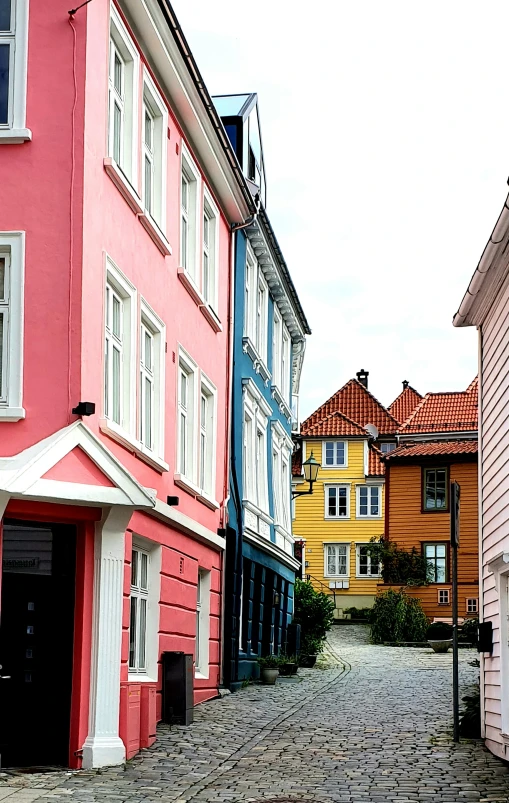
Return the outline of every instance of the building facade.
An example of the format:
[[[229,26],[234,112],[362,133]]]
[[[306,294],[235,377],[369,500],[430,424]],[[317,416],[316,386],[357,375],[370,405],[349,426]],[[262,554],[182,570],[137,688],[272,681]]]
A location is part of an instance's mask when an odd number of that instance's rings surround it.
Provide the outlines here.
[[[489,749],[504,760],[509,759],[509,517],[507,507],[509,487],[509,457],[507,419],[507,400],[509,392],[508,354],[509,330],[509,274],[506,251],[509,240],[509,198],[505,203],[497,223],[484,251],[454,320],[454,326],[476,326],[479,334],[479,524],[480,621],[492,628],[492,650],[481,654],[480,682],[482,734]]]
[[[1,695],[0,749],[2,766],[26,764],[94,767],[117,764],[154,740],[156,722],[161,716],[161,655],[172,650],[192,655],[194,703],[216,695],[220,680],[222,580],[227,515],[230,405],[231,226],[248,220],[256,208],[235,157],[169,4],[97,0],[69,16],[57,2],[0,1],[1,51],[9,66],[0,70],[0,168],[9,199],[0,209],[0,512],[2,524]]]
[[[247,226],[237,229],[235,236],[233,363],[230,496],[225,575],[224,680],[232,689],[259,672],[255,658],[284,650],[293,609],[293,587],[299,563],[295,560],[291,518],[292,421],[297,414],[298,393],[306,336],[310,331],[287,267],[264,206],[266,182],[256,94],[215,97],[215,102],[257,204],[257,212]]]

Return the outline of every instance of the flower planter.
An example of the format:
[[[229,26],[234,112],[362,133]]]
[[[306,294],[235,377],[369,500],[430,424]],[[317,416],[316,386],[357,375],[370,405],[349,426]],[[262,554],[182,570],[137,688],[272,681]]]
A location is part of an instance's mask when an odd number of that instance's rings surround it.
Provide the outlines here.
[[[263,684],[268,685],[275,685],[277,678],[279,674],[279,670],[276,668],[261,668],[261,679]]]
[[[447,653],[453,642],[452,639],[443,639],[441,640],[428,640],[428,643],[436,653]]]
[[[290,662],[285,664],[281,664],[279,667],[279,672],[280,676],[290,676],[298,673],[298,664],[296,663]]]
[[[299,665],[304,668],[313,668],[315,664],[317,659],[317,655],[301,655],[299,659]]]

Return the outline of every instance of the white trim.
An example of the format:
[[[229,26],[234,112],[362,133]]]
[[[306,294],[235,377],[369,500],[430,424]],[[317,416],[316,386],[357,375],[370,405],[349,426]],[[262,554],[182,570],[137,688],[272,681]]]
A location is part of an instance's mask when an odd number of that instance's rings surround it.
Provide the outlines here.
[[[143,444],[143,451],[153,455],[164,462],[164,447],[165,441],[164,434],[165,390],[166,386],[165,365],[166,326],[162,320],[141,296],[140,303],[140,332],[143,324],[151,332],[154,339],[155,351],[153,356],[155,369],[154,373],[154,400],[153,423],[154,432],[153,439],[153,447]],[[141,397],[139,409],[142,410]]]
[[[198,289],[202,298],[201,289],[201,252],[200,248],[201,214],[202,205],[201,198],[201,174],[191,154],[183,140],[181,144],[180,175],[179,197],[180,201],[179,210],[179,266],[184,269],[193,283]],[[185,263],[183,259],[182,222],[184,215],[182,199],[182,177],[185,177],[188,184],[188,199],[189,207],[187,211],[187,249]]]
[[[376,483],[362,483],[356,485],[356,518],[363,520],[374,520],[382,518],[382,486]],[[378,505],[379,513],[376,515],[366,514],[368,515],[361,515],[360,510],[360,490],[364,487],[368,489],[368,509],[370,509],[371,503],[372,488],[378,488]]]
[[[254,343],[248,336],[244,336],[242,340],[243,348],[243,352],[249,356],[252,359],[255,372],[261,376],[264,382],[266,387],[268,387],[271,378],[271,374],[267,367],[267,365],[259,354]]]
[[[266,553],[274,557],[281,562],[295,571],[300,569],[300,563],[282,549],[275,543],[253,532],[254,531],[245,530],[243,534],[244,539],[251,543]]]
[[[211,585],[211,571],[200,568],[198,570],[197,590],[196,627],[196,646],[195,677],[201,679],[208,679],[210,672],[210,607]]]
[[[216,467],[217,445],[217,388],[201,370],[200,375],[199,423],[200,442],[198,448],[199,463],[198,468],[200,474],[201,468],[201,434],[206,431],[202,428],[201,411],[201,400],[202,394],[208,398],[208,403],[212,405],[212,409],[209,413],[208,427],[211,431],[207,433],[210,440],[207,445],[205,458],[208,465],[205,467],[205,471],[208,475],[208,480],[207,484],[198,482],[200,489],[200,495],[207,499],[214,499],[216,488]]]
[[[169,471],[169,464],[155,455],[133,436],[131,436],[113,422],[107,419],[99,419],[100,431],[113,440],[126,448],[144,462],[161,473]]]
[[[226,545],[225,539],[213,531],[207,528],[185,514],[168,505],[160,499],[156,499],[154,507],[150,510],[146,511],[148,515],[166,523],[198,541],[220,551],[224,550]]]
[[[350,578],[350,542],[347,543],[343,542],[333,541],[331,542],[323,542],[324,575],[327,578]],[[345,572],[340,574],[336,573],[328,573],[327,554],[327,547],[345,547],[346,565]]]
[[[160,611],[159,606],[161,581],[162,545],[158,543],[139,535],[133,531],[132,536],[132,548],[140,548],[149,553],[148,576],[147,615],[146,630],[146,670],[142,672],[133,672],[129,669],[128,680],[136,682],[157,682],[158,674],[158,640]]]
[[[11,13],[14,23],[11,29],[11,33],[4,36],[10,47],[10,74],[8,102],[8,119],[6,124],[0,125],[0,144],[19,144],[32,138],[32,132],[26,127],[27,75],[29,20],[29,0],[16,0],[12,2]]]
[[[264,415],[268,417],[272,414],[272,409],[258,389],[254,381],[250,378],[243,378],[242,381],[243,389],[243,393],[249,395],[257,404]]]
[[[119,168],[137,193],[139,180],[138,171],[138,138],[139,120],[138,107],[139,99],[140,57],[133,41],[114,5],[110,3],[110,37],[121,54],[124,61],[124,86],[125,97],[124,120],[121,146],[123,150]],[[108,137],[107,146],[108,157],[114,158],[111,113],[111,102],[109,103],[110,115],[107,132]]]
[[[176,428],[177,428],[176,447],[177,452],[176,459],[177,474],[189,481],[193,488],[197,488],[196,478],[197,462],[197,439],[196,435],[198,400],[199,376],[198,365],[179,344],[178,349],[177,405]],[[181,436],[182,431],[181,426],[182,418],[185,418],[185,432],[186,440],[184,446],[185,466],[182,461],[183,446]],[[181,373],[187,376],[186,397],[184,405],[181,398],[182,390],[182,380]]]
[[[356,552],[356,578],[364,580],[374,579],[376,580],[380,579],[381,576],[380,565],[378,573],[374,574],[360,574],[360,549],[363,547],[369,547],[369,543],[365,542],[356,542],[355,546]],[[370,563],[371,561],[371,557],[369,557]]]
[[[147,105],[148,110],[154,117],[154,127],[153,131],[154,145],[154,171],[153,182],[153,209],[149,214],[145,208],[145,215],[152,219],[165,239],[167,227],[166,209],[167,201],[167,174],[168,130],[168,110],[157,88],[145,66],[144,65],[142,82],[143,90],[143,106]],[[142,195],[144,207],[144,193],[145,175],[143,162],[142,169]],[[142,133],[144,130],[144,118],[142,124]],[[142,141],[144,144],[144,134],[142,134]]]
[[[129,182],[126,177],[121,171],[112,157],[105,157],[103,160],[103,168],[133,212],[140,216],[140,221],[143,211],[142,202],[135,189]]]
[[[8,288],[8,324],[3,334],[4,340],[6,363],[3,367],[3,372],[7,382],[7,390],[5,402],[0,402],[0,421],[14,422],[25,418],[25,411],[23,407],[24,320],[25,257],[25,231],[12,231],[10,232],[0,232],[0,253],[8,253],[8,275],[6,280]]]
[[[350,520],[350,509],[351,483],[340,483],[324,483],[324,518],[327,520]],[[346,488],[346,508],[347,512],[345,516],[336,515],[335,517],[328,514],[328,488]],[[336,494],[336,500],[338,500],[338,496]],[[339,509],[339,504],[337,504],[337,509]]]
[[[328,438],[323,440],[322,441],[322,461],[321,468],[329,470],[342,469],[348,468],[348,447],[349,445],[347,440],[340,438]],[[335,462],[331,465],[325,463],[326,457],[326,443],[331,443],[335,444],[340,443],[344,443],[344,461],[342,465]],[[334,448],[334,460],[336,460],[336,445]]]
[[[218,306],[219,271],[220,267],[219,256],[219,225],[220,215],[217,207],[207,186],[204,183],[203,196],[203,218],[207,213],[207,217],[212,225],[212,240],[210,243],[210,231],[209,234],[209,264],[212,259],[213,273],[213,284],[211,298],[207,298],[205,290],[203,277],[204,273],[202,263],[202,292],[206,303],[217,316]],[[201,252],[203,261],[205,250],[204,236],[202,232],[202,247]]]

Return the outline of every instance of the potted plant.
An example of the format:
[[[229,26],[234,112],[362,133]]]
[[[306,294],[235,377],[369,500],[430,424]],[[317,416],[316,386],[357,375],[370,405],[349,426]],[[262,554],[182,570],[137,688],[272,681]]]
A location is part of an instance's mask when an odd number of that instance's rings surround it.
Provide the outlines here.
[[[444,622],[433,622],[428,629],[426,635],[428,642],[435,652],[440,653],[446,653],[452,645],[452,640],[453,630],[452,625]]]
[[[313,668],[316,662],[318,654],[323,650],[323,639],[314,638],[310,636],[303,638],[300,656],[299,657],[299,665],[304,668]]]
[[[289,676],[297,674],[298,670],[298,660],[296,656],[292,655],[289,656],[285,655],[281,655],[279,661],[279,672],[280,676]]]
[[[261,671],[261,679],[263,684],[268,685],[275,685],[279,672],[279,667],[280,659],[275,655],[270,655],[258,658],[257,661]]]

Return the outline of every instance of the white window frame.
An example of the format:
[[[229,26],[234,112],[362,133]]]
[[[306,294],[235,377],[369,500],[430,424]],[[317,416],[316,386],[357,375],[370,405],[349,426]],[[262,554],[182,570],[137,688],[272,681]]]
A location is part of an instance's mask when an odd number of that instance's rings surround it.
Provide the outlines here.
[[[28,24],[29,0],[12,0],[11,11],[11,23],[9,31],[0,32],[0,44],[9,45],[9,80],[7,121],[0,124],[0,144],[18,144],[32,139],[32,132],[26,128],[27,69],[28,51]]]
[[[198,168],[185,144],[182,141],[181,154],[181,165],[179,190],[180,198],[180,265],[195,286],[200,289],[200,278],[199,273],[201,260],[200,255],[200,235],[201,227],[200,223],[201,213],[201,178]],[[182,195],[182,180],[184,176],[188,184],[188,210],[184,210]],[[183,233],[183,222],[185,218],[187,225],[186,251],[184,259]]]
[[[291,535],[292,508],[290,496],[291,486],[291,459],[293,444],[281,425],[278,421],[271,421],[272,461],[273,515],[275,526],[283,530],[285,534]],[[284,477],[284,471],[286,467],[286,483]]]
[[[128,659],[128,680],[139,682],[157,682],[158,674],[158,656],[159,608],[160,593],[162,549],[161,545],[133,533],[132,549],[148,554],[148,593],[146,596],[147,604],[146,639],[146,668],[141,670],[129,667],[130,655]],[[130,636],[130,621],[129,623],[129,638]]]
[[[157,225],[162,233],[166,234],[167,225],[166,220],[166,208],[167,200],[166,196],[167,180],[167,146],[168,112],[163,100],[147,70],[143,70],[143,93],[142,142],[142,198],[145,212]],[[147,207],[145,195],[145,157],[150,159],[152,166],[152,205],[150,211]],[[145,107],[152,118],[152,151],[150,152],[145,141]]]
[[[450,598],[450,589],[438,589],[437,597],[437,601],[439,605],[451,605]]]
[[[196,485],[197,458],[196,438],[198,416],[197,412],[198,404],[198,366],[186,352],[180,348],[178,366],[177,399],[177,408],[178,412],[177,421],[177,474],[185,478]],[[181,419],[184,415],[186,419],[186,463],[182,464],[182,438]],[[188,379],[188,398],[184,407],[181,397],[181,375],[183,371]]]
[[[110,258],[106,256],[105,303],[103,328],[105,343],[109,340],[109,334],[107,330],[107,295],[106,288],[109,287],[123,300],[122,317],[123,335],[122,342],[120,418],[120,423],[114,421],[111,415],[111,398],[106,405],[106,390],[105,379],[107,367],[106,360],[106,352],[104,356],[103,383],[103,402],[104,416],[110,429],[119,433],[125,432],[133,437],[135,433],[136,407],[136,392],[138,371],[133,371],[136,365],[137,311],[137,293],[136,289]],[[109,392],[112,393],[112,371],[108,372],[108,384]]]
[[[332,520],[348,520],[350,517],[350,485],[343,483],[328,483],[324,485],[325,507],[325,519]],[[334,515],[336,516],[329,515],[328,508],[329,489],[334,488],[338,489],[342,488],[346,489],[346,516]],[[337,509],[339,509],[339,505],[337,503]],[[339,499],[337,495],[335,499]]]
[[[281,363],[281,389],[283,397],[287,404],[291,404],[291,373],[292,369],[291,358],[292,345],[291,340],[291,335],[283,320],[282,327],[282,340]]]
[[[128,670],[130,674],[146,674],[147,670],[148,634],[148,613],[150,582],[150,555],[148,550],[133,544],[131,559],[130,611],[129,634],[129,647]],[[140,624],[142,620],[140,614],[142,601],[144,602],[145,616],[143,629],[144,645],[144,660],[140,663],[140,655],[139,646],[141,631]],[[134,641],[132,637],[132,616],[134,600],[138,601],[134,607],[136,612]],[[146,584],[142,583],[142,566],[145,561]],[[134,646],[135,660],[131,662],[131,648],[132,644]],[[136,565],[136,575],[133,582],[133,569]]]
[[[362,519],[377,519],[382,518],[382,485],[374,485],[364,484],[362,485],[357,485],[356,490],[356,517]],[[378,514],[374,515],[370,513],[366,514],[361,514],[360,509],[360,505],[361,489],[365,489],[368,489],[368,510],[371,510],[371,498],[373,489],[377,489],[378,493]]]
[[[211,499],[215,498],[216,465],[217,399],[217,389],[202,371],[200,379],[199,421],[199,443],[198,447],[199,459],[198,467],[199,471],[198,484],[202,494]],[[202,397],[207,398],[206,423],[202,419]],[[205,436],[205,455],[202,454],[202,440]]]
[[[219,211],[213,200],[211,195],[206,186],[204,186],[203,199],[203,210],[202,249],[202,290],[203,296],[206,302],[217,315],[218,312],[219,257]],[[205,218],[208,218],[208,247],[205,241]],[[205,280],[205,258],[207,258],[208,270],[209,278],[207,283]]]
[[[258,399],[250,393],[246,386],[244,386],[243,413],[243,467],[243,484],[245,500],[249,502],[262,512],[269,515],[268,481],[268,456],[269,448],[267,431],[270,412],[270,408],[260,395]],[[260,444],[262,449],[260,462],[257,458],[260,452]],[[246,419],[250,422],[249,431],[246,425]]]
[[[257,352],[265,364],[267,363],[267,345],[268,323],[268,299],[269,293],[267,283],[259,266],[258,267],[258,275],[256,288],[255,321],[255,339],[254,343]]]
[[[10,232],[0,232],[0,255],[6,259],[6,269],[4,299],[0,300],[0,311],[4,316],[2,370],[2,384],[6,390],[0,390],[0,422],[15,422],[25,418],[25,411],[23,407],[23,369],[24,347],[24,296],[25,274],[25,231],[12,231]]]
[[[273,325],[273,341],[272,364],[272,373],[274,385],[281,390],[282,382],[281,383],[282,371],[282,317],[275,304],[274,308]]]
[[[348,578],[350,573],[350,543],[332,542],[326,542],[323,544],[324,552],[324,577],[337,577]],[[345,571],[341,573],[330,573],[328,570],[328,549],[331,548],[345,550]],[[338,557],[336,557],[337,563],[337,569],[339,566],[339,562]]]
[[[397,443],[393,442],[382,442],[380,445],[380,451],[384,454],[388,454],[392,451],[394,451],[397,447]],[[389,447],[391,448],[386,448]]]
[[[165,389],[165,357],[166,327],[164,323],[148,304],[145,299],[141,297],[140,324],[140,350],[139,359],[140,363],[139,408],[139,439],[144,447],[159,457],[164,459],[164,411]],[[152,441],[151,445],[146,442],[144,427],[144,410],[145,398],[143,392],[143,381],[145,377],[150,378],[153,384],[152,401]],[[143,341],[144,329],[152,336],[152,373],[148,372],[143,362],[143,353],[144,345]]]
[[[369,573],[363,574],[360,570],[360,553],[362,548],[370,547],[370,543],[356,543],[356,577],[359,579],[368,579],[372,578],[376,579],[381,577],[381,567],[379,563],[378,568],[377,573]],[[368,555],[369,566],[371,566],[372,558]]]
[[[246,246],[245,283],[244,306],[244,336],[248,337],[254,346],[256,338],[256,331],[255,316],[257,289],[257,280],[258,268],[256,258],[248,241]]]
[[[200,568],[198,569],[197,588],[196,621],[196,637],[195,642],[196,646],[195,661],[195,677],[208,680],[210,671],[210,608],[211,586],[211,571]]]
[[[348,441],[340,439],[327,439],[322,442],[322,468],[329,469],[348,468]],[[334,460],[333,464],[326,464],[326,447],[327,443],[344,443],[344,459],[343,463],[337,463],[337,447],[334,445]]]
[[[138,109],[138,102],[140,75],[140,59],[139,54],[122,20],[115,7],[111,3],[110,8],[110,50],[108,76],[108,106],[107,151],[109,156],[114,160],[113,125],[113,119],[114,91],[112,87],[111,66],[112,62],[111,43],[117,49],[124,63],[124,81],[123,120],[121,143],[121,159],[120,164],[116,163],[121,172],[136,191],[138,187],[138,128],[139,124]]]
[[[478,598],[466,598],[466,614],[479,614],[479,602]]]

